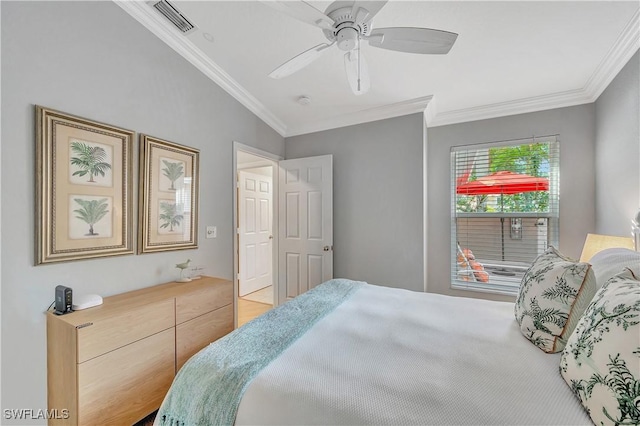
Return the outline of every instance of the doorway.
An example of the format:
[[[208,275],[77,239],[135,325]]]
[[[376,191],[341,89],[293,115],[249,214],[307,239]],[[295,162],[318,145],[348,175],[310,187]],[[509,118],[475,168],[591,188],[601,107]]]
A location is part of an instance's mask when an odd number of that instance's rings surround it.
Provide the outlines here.
[[[329,155],[284,160],[275,155],[234,141],[233,156],[233,220],[235,232],[233,240],[234,250],[234,296],[237,302],[235,311],[236,327],[333,277],[333,199],[332,192],[333,157]],[[259,195],[261,184],[265,189],[272,187],[271,202]],[[265,297],[257,291],[268,293],[265,300],[249,300],[254,297]],[[270,272],[264,267],[271,263]],[[260,249],[265,256],[260,257]],[[263,214],[263,209],[270,214]]]
[[[234,278],[237,311],[236,316],[238,327],[273,308],[277,297],[277,273],[276,266],[277,240],[274,236],[276,231],[276,218],[274,198],[276,194],[278,156],[235,142],[234,147],[234,174],[235,178],[234,207],[234,226],[236,230],[234,241],[235,265]]]

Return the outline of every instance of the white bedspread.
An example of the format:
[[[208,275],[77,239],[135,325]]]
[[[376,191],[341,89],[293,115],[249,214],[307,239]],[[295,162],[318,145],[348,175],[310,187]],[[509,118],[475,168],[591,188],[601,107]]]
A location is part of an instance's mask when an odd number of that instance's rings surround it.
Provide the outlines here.
[[[588,416],[558,372],[559,354],[545,354],[522,336],[514,319],[513,304],[427,294],[367,285],[323,319],[259,373],[247,389],[237,413],[236,424],[302,425],[307,424],[457,424],[491,425],[548,424],[591,424]]]

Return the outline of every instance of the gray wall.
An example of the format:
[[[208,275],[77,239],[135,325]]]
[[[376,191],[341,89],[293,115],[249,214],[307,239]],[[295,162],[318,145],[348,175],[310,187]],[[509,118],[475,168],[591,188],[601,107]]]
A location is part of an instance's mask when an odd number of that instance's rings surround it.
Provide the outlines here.
[[[283,156],[284,139],[112,2],[10,2],[2,1],[2,82],[2,189],[2,408],[46,409],[46,355],[45,310],[53,300],[54,286],[61,284],[72,287],[75,293],[98,293],[105,296],[173,280],[177,277],[176,263],[189,258],[205,267],[206,273],[227,278],[232,278],[232,144],[234,140]],[[34,267],[34,103],[195,147],[201,150],[199,249],[157,254],[133,255]],[[205,225],[218,225],[218,239],[204,239]],[[134,173],[137,184],[137,140]]]
[[[430,128],[427,133],[427,177],[428,181],[427,240],[427,291],[436,293],[501,300],[513,300],[513,298],[467,291],[451,290],[450,285],[450,231],[451,217],[450,182],[450,148],[454,146],[485,142],[499,141],[558,134],[560,143],[560,226],[559,249],[567,255],[575,258],[579,257],[586,233],[593,232],[595,225],[594,191],[595,185],[594,161],[595,141],[595,104],[579,106]]]
[[[423,114],[414,114],[406,116],[289,138],[285,140],[285,154],[287,159],[327,154],[333,154],[334,222],[334,276],[366,281],[375,284],[423,291]]]
[[[640,57],[640,52],[636,53],[596,101],[596,141],[595,152],[596,188],[595,192],[596,208],[596,233],[612,235],[629,236],[630,230],[630,222],[640,207]]]

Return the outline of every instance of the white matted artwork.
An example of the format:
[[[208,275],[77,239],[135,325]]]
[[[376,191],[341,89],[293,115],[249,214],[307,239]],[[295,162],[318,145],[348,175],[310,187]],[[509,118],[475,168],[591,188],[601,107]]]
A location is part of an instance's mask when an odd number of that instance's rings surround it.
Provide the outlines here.
[[[55,262],[128,254],[133,254],[132,227],[132,195],[131,184],[132,162],[132,147],[134,132],[36,105],[36,265]]]
[[[142,134],[140,138],[140,193],[138,253],[197,248],[198,184],[199,162],[199,150]]]

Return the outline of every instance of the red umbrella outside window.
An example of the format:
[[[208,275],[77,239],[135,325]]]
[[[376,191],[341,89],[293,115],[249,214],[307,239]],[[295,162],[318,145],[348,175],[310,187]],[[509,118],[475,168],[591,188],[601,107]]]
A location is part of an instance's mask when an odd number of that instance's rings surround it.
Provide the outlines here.
[[[457,186],[456,194],[465,195],[511,195],[526,192],[541,191],[545,191],[549,189],[549,182],[547,178],[537,177],[524,174],[520,174],[509,171],[499,171],[486,176],[481,177],[474,181],[466,182]]]

